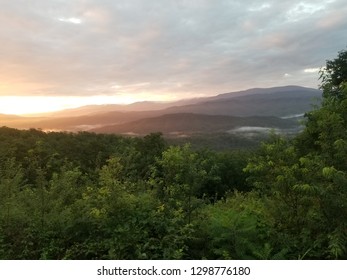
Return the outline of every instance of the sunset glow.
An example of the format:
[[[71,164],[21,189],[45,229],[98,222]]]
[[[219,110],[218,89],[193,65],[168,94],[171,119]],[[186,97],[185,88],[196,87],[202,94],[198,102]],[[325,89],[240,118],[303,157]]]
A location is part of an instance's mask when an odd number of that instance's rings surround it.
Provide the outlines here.
[[[191,1],[139,1],[135,0],[123,1],[55,1],[36,0],[34,5],[29,1],[3,1],[0,14],[0,52],[1,56],[0,75],[0,114],[29,114],[47,112],[94,104],[127,104],[143,101],[172,101],[210,96],[252,88],[262,88],[292,85],[317,88],[319,76],[318,70],[347,43],[344,37],[347,21],[347,8],[344,0],[294,1],[207,1],[203,0]]]
[[[66,97],[58,96],[60,97],[34,96],[2,96],[0,99],[0,113],[7,114],[14,114],[19,115],[40,113],[57,111],[72,108],[88,105],[115,104],[128,104],[136,102],[142,100],[137,100],[131,96],[96,96],[82,97],[74,96]]]

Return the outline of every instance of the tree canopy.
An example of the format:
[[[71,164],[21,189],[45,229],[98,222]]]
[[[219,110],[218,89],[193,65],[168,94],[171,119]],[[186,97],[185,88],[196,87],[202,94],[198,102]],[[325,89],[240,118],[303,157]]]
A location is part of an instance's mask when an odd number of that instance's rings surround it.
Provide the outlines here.
[[[344,87],[347,80],[347,50],[343,50],[338,53],[337,58],[331,60],[327,60],[325,67],[321,68],[320,73],[320,78],[322,82],[320,87],[323,89],[323,96],[327,98],[327,95],[338,97],[341,95],[341,89]]]

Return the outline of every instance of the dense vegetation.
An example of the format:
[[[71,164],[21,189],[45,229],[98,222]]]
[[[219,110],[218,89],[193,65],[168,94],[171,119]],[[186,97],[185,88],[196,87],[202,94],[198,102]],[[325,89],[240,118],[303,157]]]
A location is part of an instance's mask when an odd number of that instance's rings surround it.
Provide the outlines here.
[[[0,128],[0,259],[7,259],[347,259],[347,253],[347,91],[346,52],[344,51],[334,60],[326,62],[328,67],[322,70],[323,101],[321,107],[313,110],[306,115],[305,130],[293,139],[285,139],[275,135],[255,151],[228,151],[218,152],[205,149],[193,150],[189,144],[169,146],[158,132],[142,138],[127,138],[118,136],[88,133],[45,133],[35,129],[22,131],[5,127]]]

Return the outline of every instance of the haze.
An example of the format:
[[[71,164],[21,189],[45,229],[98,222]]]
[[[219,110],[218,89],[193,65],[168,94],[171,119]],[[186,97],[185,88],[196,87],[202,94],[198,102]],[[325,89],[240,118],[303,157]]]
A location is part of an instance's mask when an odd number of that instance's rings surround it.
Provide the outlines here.
[[[319,68],[324,65],[326,60],[335,57],[338,51],[346,47],[345,34],[347,27],[347,7],[344,0],[300,1],[296,0],[272,1],[237,1],[221,0],[217,1],[201,0],[192,1],[166,0],[138,0],[116,1],[103,0],[59,1],[10,1],[0,0],[1,7],[0,14],[0,113],[19,114],[58,110],[90,104],[129,103],[145,100],[164,101],[214,95],[254,87],[268,87],[286,85],[296,85],[317,88]]]

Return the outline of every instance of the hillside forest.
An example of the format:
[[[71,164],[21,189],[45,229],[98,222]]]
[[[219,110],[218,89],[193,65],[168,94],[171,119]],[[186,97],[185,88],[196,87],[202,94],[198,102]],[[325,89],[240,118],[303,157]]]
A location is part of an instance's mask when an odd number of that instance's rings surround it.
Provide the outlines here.
[[[290,138],[273,133],[268,140],[255,149],[234,149],[219,151],[206,148],[196,148],[187,143],[173,145],[166,142],[161,133],[152,133],[142,137],[128,137],[112,134],[53,132],[48,133],[35,129],[22,130],[6,127],[0,127],[0,259],[347,259],[347,51],[339,51],[337,58],[326,61],[326,67],[321,69],[320,86],[323,93],[321,105],[306,113],[302,132]]]

